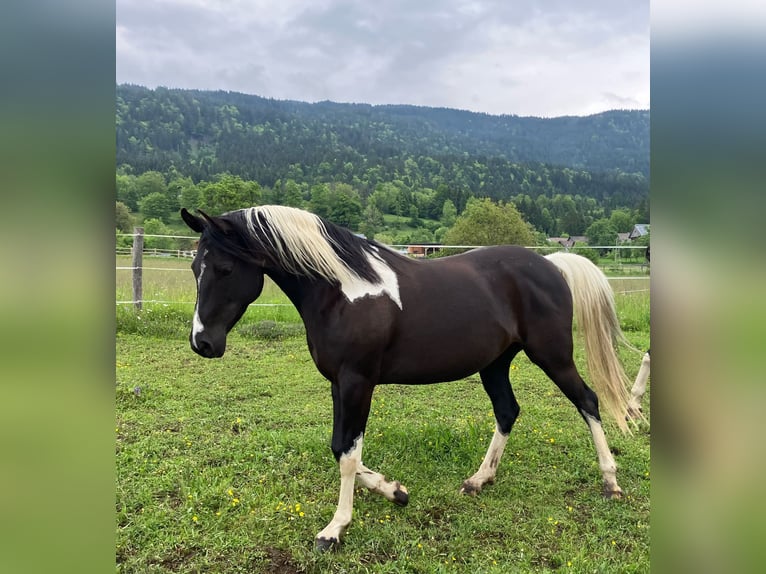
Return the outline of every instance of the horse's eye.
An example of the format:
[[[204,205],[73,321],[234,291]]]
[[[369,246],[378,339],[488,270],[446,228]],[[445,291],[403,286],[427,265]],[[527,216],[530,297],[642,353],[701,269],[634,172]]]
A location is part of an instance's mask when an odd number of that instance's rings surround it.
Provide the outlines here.
[[[216,271],[222,276],[226,276],[231,274],[233,270],[233,263],[224,263],[216,266]]]

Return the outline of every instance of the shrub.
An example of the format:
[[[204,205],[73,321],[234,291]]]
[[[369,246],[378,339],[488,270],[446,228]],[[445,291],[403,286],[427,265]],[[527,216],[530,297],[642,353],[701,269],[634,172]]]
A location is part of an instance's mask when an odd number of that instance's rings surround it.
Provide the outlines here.
[[[588,248],[576,247],[571,250],[574,254],[580,255],[588,259],[592,262],[597,265],[599,264],[600,258],[598,253],[596,249]]]
[[[270,340],[281,340],[287,338],[303,335],[304,331],[303,325],[298,323],[287,323],[268,320],[264,320],[255,323],[242,325],[238,328],[238,332],[243,336],[257,339]]]

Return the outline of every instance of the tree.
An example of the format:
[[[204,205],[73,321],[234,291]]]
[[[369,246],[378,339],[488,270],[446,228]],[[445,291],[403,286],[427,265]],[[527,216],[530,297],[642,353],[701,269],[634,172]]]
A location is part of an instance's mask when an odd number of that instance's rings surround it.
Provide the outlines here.
[[[135,190],[139,201],[145,197],[152,193],[160,193],[166,196],[167,190],[167,185],[164,175],[156,171],[147,171],[136,178],[135,183]]]
[[[179,201],[180,207],[184,207],[189,210],[197,210],[200,206],[201,195],[199,188],[194,184],[183,187],[181,190]]]
[[[330,210],[329,203],[329,198],[330,192],[327,184],[322,183],[314,185],[311,189],[309,205],[309,209],[315,214],[326,219],[329,215]]]
[[[116,201],[116,229],[124,233],[128,233],[132,232],[133,224],[133,219],[130,210],[126,204],[120,201]]]
[[[599,264],[599,255],[595,249],[591,249],[586,247],[579,247],[575,246],[572,250],[572,253],[582,256],[588,259],[592,262],[597,265]]]
[[[374,235],[374,239],[380,243],[387,245],[392,245],[395,243],[395,239],[393,235],[389,232],[385,233],[381,232]]]
[[[216,182],[200,184],[200,197],[198,203],[202,209],[213,214],[218,214],[252,206],[260,204],[261,198],[261,188],[257,182],[243,180],[241,177],[225,173],[218,176]]]
[[[650,234],[646,234],[646,235],[638,237],[630,243],[638,248],[629,250],[629,257],[642,261],[646,260],[646,248],[648,248],[650,244]]]
[[[288,179],[284,182],[282,192],[283,192],[281,205],[302,208],[304,203],[303,196],[301,189],[301,186],[292,179]]]
[[[239,178],[224,177],[213,185],[213,190],[212,200],[214,213],[219,214],[235,210],[244,207],[241,195],[240,182],[243,181]]]
[[[416,205],[411,205],[409,209],[409,225],[412,227],[417,228],[421,226],[421,222],[419,218],[419,211]]]
[[[585,234],[588,239],[589,244],[593,246],[611,246],[615,245],[617,237],[617,231],[609,219],[602,218],[597,220],[586,229]],[[601,255],[603,255],[609,251],[608,249],[600,249]]]
[[[117,173],[116,176],[116,199],[126,205],[131,211],[137,211],[139,198],[137,192],[135,182],[136,178],[131,175]]]
[[[420,244],[434,243],[434,234],[427,229],[422,227],[414,230],[410,233],[409,243]]]
[[[441,217],[442,203],[437,203],[437,194],[433,189],[427,188],[422,188],[412,193],[412,199],[413,203],[417,208],[420,218],[435,219]]]
[[[170,212],[177,212],[182,205],[181,203],[184,193],[187,189],[193,189],[198,196],[195,185],[190,177],[185,177],[176,173],[174,178],[170,180],[167,186],[167,195]],[[197,205],[192,205],[192,208],[196,209]],[[188,206],[184,205],[182,206],[189,208]]]
[[[144,218],[151,219],[157,219],[163,221],[167,221],[170,209],[169,203],[167,198],[163,193],[157,192],[152,192],[140,201],[140,208]]]
[[[442,226],[436,229],[433,234],[434,234],[434,242],[439,243],[444,243],[443,239],[449,228]]]
[[[356,230],[361,222],[362,218],[362,205],[357,191],[347,184],[339,183],[332,185],[329,190],[327,198],[327,203],[328,211],[327,218],[334,223],[352,230]]]
[[[636,222],[633,216],[629,210],[621,209],[613,210],[609,218],[610,222],[618,233],[623,233],[630,232]]]
[[[558,194],[553,197],[551,204],[551,212],[557,221],[557,232],[572,235],[581,235],[586,228],[584,219],[582,215],[578,210],[573,197],[569,195]]]
[[[373,238],[377,232],[383,228],[384,224],[384,219],[382,214],[379,209],[372,204],[368,204],[363,213],[363,219],[359,230],[367,237]]]
[[[534,243],[534,236],[529,224],[525,222],[513,204],[496,204],[487,198],[483,199],[471,198],[468,202],[465,210],[456,220],[454,226],[444,235],[443,242],[448,245],[497,245],[501,244],[530,245]]]
[[[443,226],[448,228],[454,225],[457,218],[457,210],[452,200],[448,199],[444,201],[442,209],[441,222]]]
[[[160,220],[155,218],[145,219],[143,223],[144,231],[144,235],[170,235],[169,231],[165,224]],[[172,239],[168,237],[146,237],[144,241],[145,247],[151,249],[172,249]]]

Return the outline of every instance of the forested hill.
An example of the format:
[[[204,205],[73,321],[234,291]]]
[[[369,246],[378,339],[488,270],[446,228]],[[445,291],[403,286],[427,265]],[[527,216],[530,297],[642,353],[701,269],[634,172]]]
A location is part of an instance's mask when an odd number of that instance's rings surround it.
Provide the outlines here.
[[[403,180],[411,186],[436,188],[440,185],[466,189],[468,194],[505,200],[523,193],[531,196],[561,194],[584,195],[615,206],[631,206],[647,199],[649,164],[649,111],[611,111],[585,117],[541,118],[491,115],[451,109],[396,105],[343,104],[330,102],[309,103],[276,100],[238,93],[158,88],[153,90],[133,85],[117,85],[117,166],[129,166],[134,174],[154,170],[168,174],[172,169],[197,181],[213,179],[218,174],[227,172],[269,187],[287,178],[311,185],[318,182],[339,181],[358,186],[364,194],[383,181]]]

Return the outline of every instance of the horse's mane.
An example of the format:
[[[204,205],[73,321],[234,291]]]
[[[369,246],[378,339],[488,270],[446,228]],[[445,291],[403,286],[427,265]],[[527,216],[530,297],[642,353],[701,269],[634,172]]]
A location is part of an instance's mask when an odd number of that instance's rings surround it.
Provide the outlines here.
[[[341,283],[358,278],[374,283],[380,282],[381,278],[372,266],[368,256],[382,259],[379,253],[385,248],[377,243],[355,235],[349,231],[309,212],[287,206],[267,205],[237,210],[222,215],[221,219],[229,223],[239,237],[239,248],[229,244],[228,251],[247,259],[247,251],[266,257],[270,264],[296,275],[325,278],[329,281]],[[219,233],[217,240],[222,239]]]

